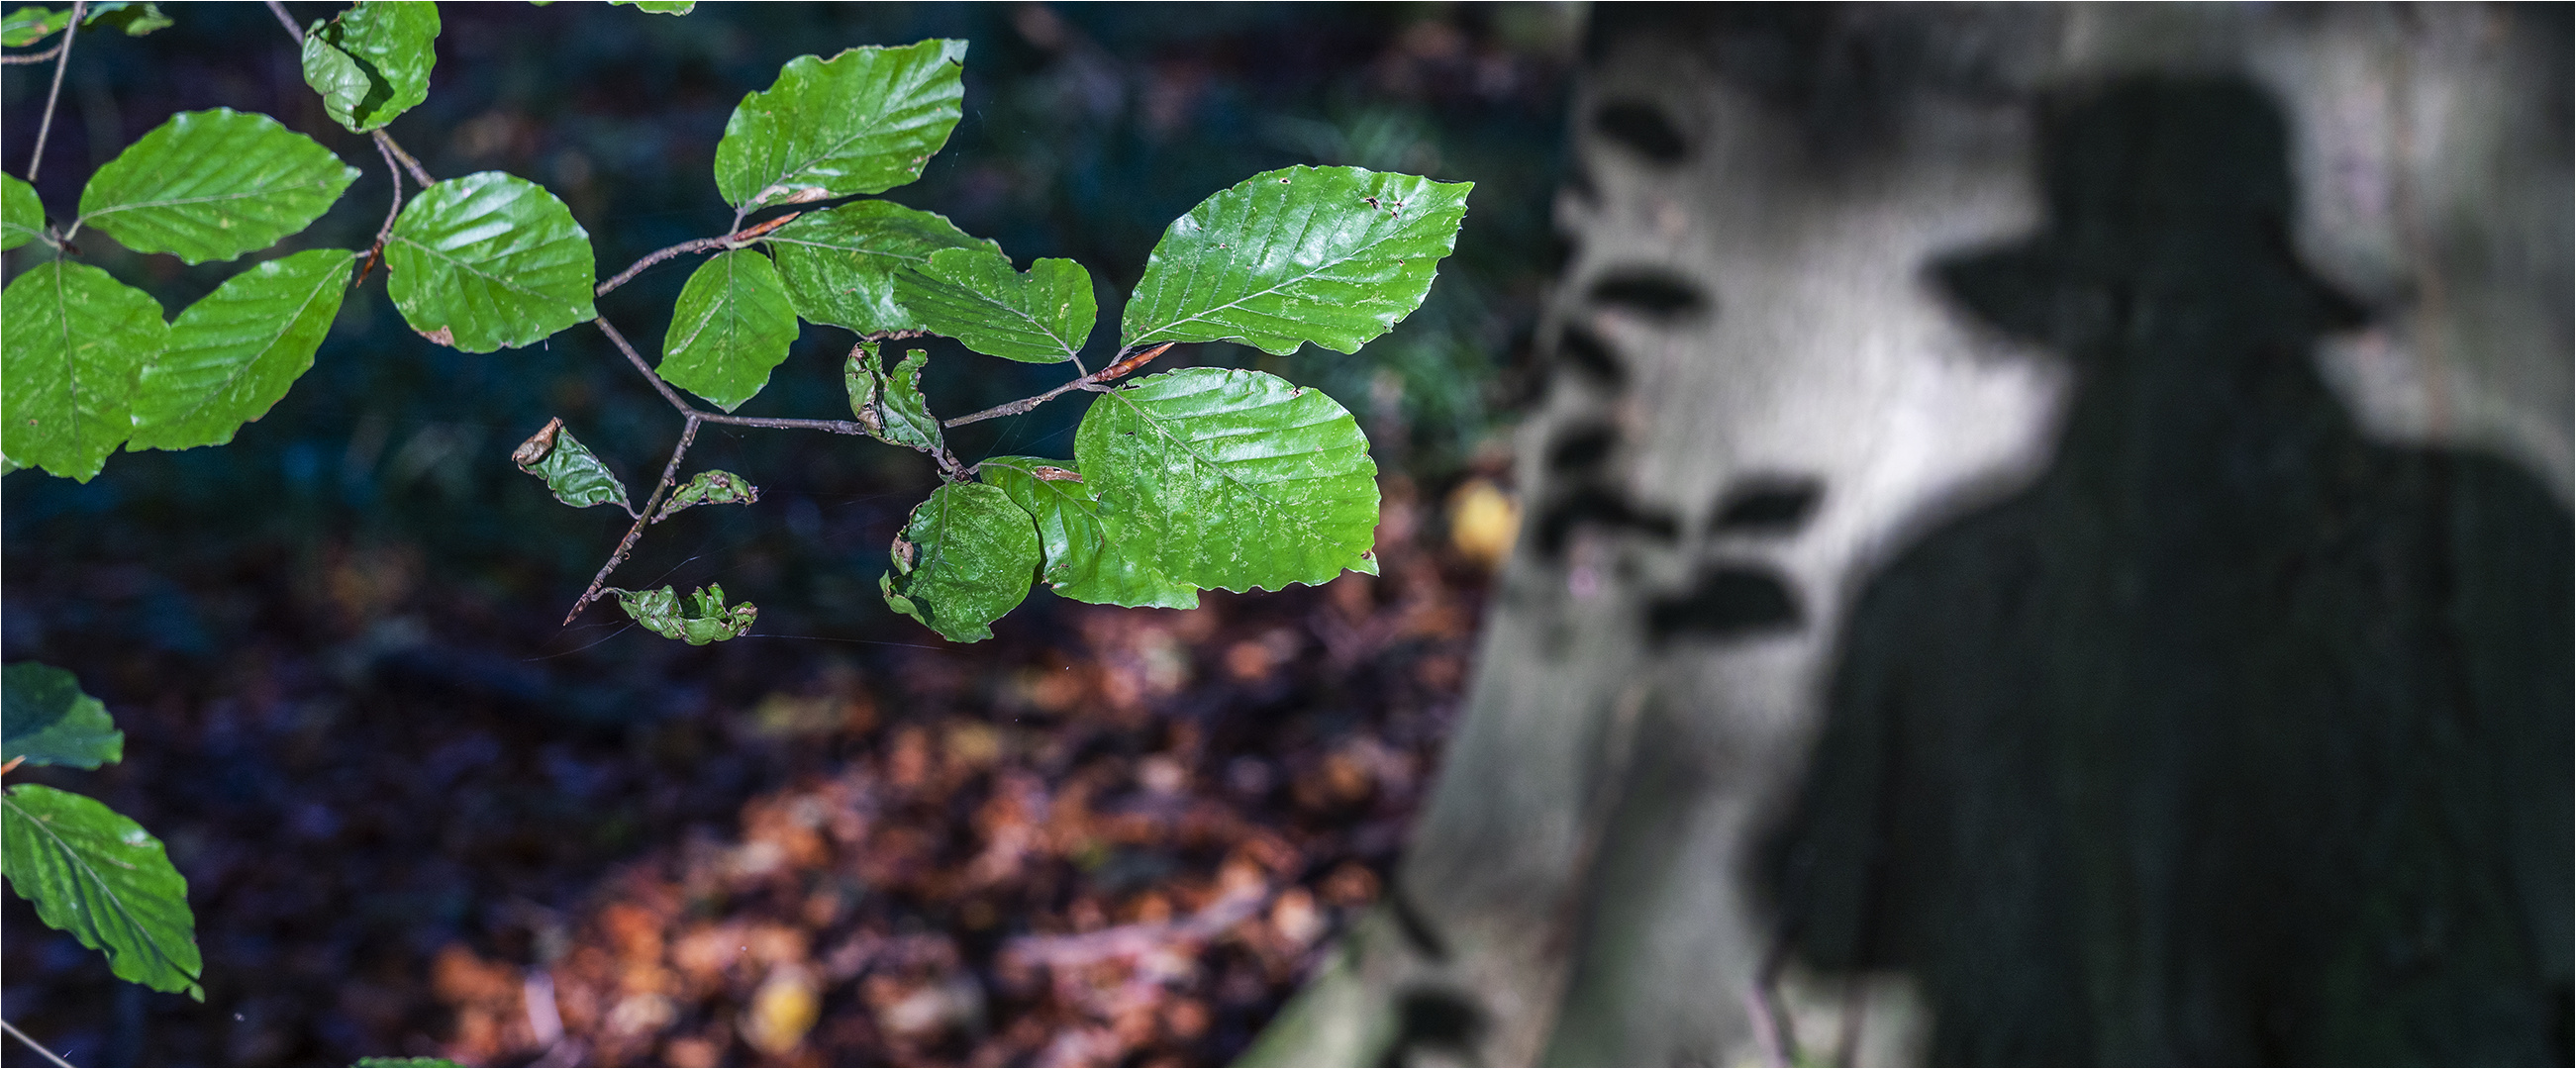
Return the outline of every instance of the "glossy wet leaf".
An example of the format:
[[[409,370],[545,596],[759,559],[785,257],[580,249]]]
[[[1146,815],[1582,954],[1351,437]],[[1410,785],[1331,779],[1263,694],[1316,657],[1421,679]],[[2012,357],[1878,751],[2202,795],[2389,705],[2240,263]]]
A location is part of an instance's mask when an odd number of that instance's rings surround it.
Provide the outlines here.
[[[486,171],[434,184],[405,204],[385,251],[388,293],[414,330],[433,340],[471,353],[533,344],[565,328],[594,318],[595,265],[588,235],[561,200],[536,184],[499,171]]]
[[[608,0],[613,5],[633,6],[641,12],[675,15],[685,15],[691,13],[696,5],[696,0]]]
[[[949,249],[933,253],[926,263],[896,273],[897,302],[929,331],[959,341],[975,352],[1030,363],[1053,363],[1075,359],[1091,332],[1098,312],[1089,272],[1070,259],[1039,259],[1026,274],[1015,271],[1007,258],[975,250]]]
[[[173,450],[229,443],[242,425],[264,416],[310,366],[343,302],[354,260],[347,250],[323,249],[264,262],[238,274],[183,311],[171,327],[165,348],[140,374],[133,405],[133,434],[127,448]]]
[[[425,99],[435,58],[434,43],[442,28],[435,4],[424,0],[363,0],[330,21],[316,24],[306,35],[302,55],[303,76],[310,87],[323,96],[326,112],[350,131],[363,133],[380,127]]]
[[[676,489],[657,513],[656,522],[698,504],[750,504],[759,501],[759,489],[740,476],[721,470],[707,470],[699,473]]]
[[[773,369],[785,360],[798,332],[798,321],[775,268],[761,252],[737,248],[710,258],[691,275],[676,303],[657,371],[664,380],[688,390],[730,412],[764,388]]]
[[[6,338],[6,357],[0,364],[0,449],[14,462],[85,482],[96,475],[107,457],[132,434],[132,401],[140,371],[164,349],[170,330],[153,298],[86,264],[57,259],[30,267],[0,292],[0,338]]]
[[[704,645],[741,636],[756,622],[757,608],[749,602],[727,607],[721,585],[711,584],[692,593],[685,606],[670,586],[644,591],[609,590],[618,598],[621,608],[639,624],[667,638],[681,639],[691,645]]]
[[[71,19],[71,9],[51,9],[34,6],[23,6],[0,15],[0,44],[9,47],[23,47],[32,45],[68,27]]]
[[[969,236],[944,217],[881,200],[865,200],[800,215],[767,238],[796,312],[808,321],[839,326],[867,334],[926,329],[896,301],[893,273],[904,266],[921,266],[940,249],[971,249],[1002,256],[998,243]]]
[[[194,935],[194,919],[186,901],[186,881],[169,862],[162,844],[137,824],[93,799],[39,785],[12,786],[0,800],[0,868],[15,893],[34,904],[41,921],[75,936],[84,946],[105,952],[115,976],[167,992],[184,992],[202,1001],[202,963]]]
[[[1087,412],[1076,435],[1076,455],[1093,495],[1137,537],[1137,553],[1166,577],[1203,588],[1278,589],[1290,583],[1322,584],[1349,568],[1374,574],[1372,549],[1379,499],[1367,442],[1352,415],[1323,393],[1259,372],[1201,368],[1156,375],[1103,394]]]
[[[880,582],[888,605],[953,641],[972,642],[991,637],[990,625],[1025,599],[1042,555],[1033,520],[1001,488],[983,483],[945,483],[914,511],[891,548],[893,567]]]
[[[1123,315],[1122,345],[1233,340],[1284,356],[1307,342],[1348,354],[1389,329],[1421,304],[1462,223],[1471,183],[1442,183],[1414,176],[1343,167],[1299,167],[1262,173],[1211,197],[1171,224],[1155,249]]]
[[[867,429],[870,435],[888,443],[934,453],[944,445],[940,421],[929,412],[917,381],[927,362],[927,351],[915,350],[890,371],[883,366],[877,343],[867,342],[857,345],[844,364],[845,387],[855,419]]]
[[[1142,547],[1121,517],[1105,513],[1081,477],[1064,462],[1025,457],[997,457],[979,462],[978,478],[1000,488],[1034,519],[1044,558],[1042,578],[1057,595],[1088,603],[1194,609],[1198,603],[1198,589],[1164,576],[1138,554]]]
[[[120,761],[123,737],[102,703],[82,691],[74,674],[66,670],[33,662],[23,662],[0,669],[0,763],[22,759],[32,765],[57,765],[89,769]]]
[[[107,0],[88,4],[83,26],[117,30],[128,36],[139,37],[173,25],[174,21],[155,4],[146,0]]]
[[[634,511],[622,483],[593,452],[574,437],[558,417],[513,450],[511,461],[522,470],[543,480],[558,501],[578,508],[610,503],[632,515]]]
[[[189,264],[228,259],[267,247],[303,229],[327,211],[359,173],[316,142],[264,115],[221,108],[175,114],[99,169],[88,182],[80,201],[81,225],[101,229],[132,250],[173,253]]]
[[[11,249],[42,238],[45,225],[41,199],[31,185],[13,176],[0,174],[0,250]]]
[[[962,73],[967,41],[932,38],[907,47],[852,47],[827,60],[808,55],[787,62],[771,89],[748,93],[729,120],[715,155],[715,177],[725,202],[740,207],[802,202],[855,194],[873,194],[916,180],[928,159],[942,147],[962,114]]]

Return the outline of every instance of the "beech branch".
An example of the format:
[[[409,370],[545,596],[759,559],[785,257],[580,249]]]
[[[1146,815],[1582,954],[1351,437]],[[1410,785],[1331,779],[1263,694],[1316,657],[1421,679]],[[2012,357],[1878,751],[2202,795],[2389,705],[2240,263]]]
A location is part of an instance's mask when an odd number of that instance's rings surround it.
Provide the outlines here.
[[[563,626],[569,626],[587,606],[599,598],[610,575],[628,558],[646,526],[651,523],[655,510],[674,485],[678,468],[692,444],[702,420],[693,413],[686,419],[681,436],[656,485],[618,546],[565,618]]]
[[[1010,402],[943,422],[943,427],[954,427],[990,419],[1025,413],[1064,393],[1079,389],[1093,389],[1127,374],[1158,357],[1178,343],[1169,342],[1131,354],[1123,352],[1120,358],[1098,372],[1084,375],[1038,395]]]
[[[623,285],[648,268],[677,256],[715,249],[728,249],[741,247],[764,236],[797,217],[800,213],[790,213],[722,236],[697,239],[660,249],[648,254],[608,280],[596,285],[594,296],[603,296]]]

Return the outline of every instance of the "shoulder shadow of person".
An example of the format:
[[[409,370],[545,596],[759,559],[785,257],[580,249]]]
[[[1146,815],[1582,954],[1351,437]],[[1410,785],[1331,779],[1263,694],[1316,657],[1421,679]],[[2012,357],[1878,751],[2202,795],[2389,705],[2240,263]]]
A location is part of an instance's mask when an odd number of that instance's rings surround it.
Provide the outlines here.
[[[2576,726],[2576,544],[2569,515],[2536,480],[2499,460],[2459,450],[2393,447],[2365,439],[2313,369],[2316,338],[2363,322],[2362,309],[2301,266],[2288,239],[2293,197],[2285,120],[2265,92],[2238,78],[2116,81],[2045,110],[2040,154],[2049,224],[2035,239],[1934,264],[1934,276],[1973,318],[2061,352],[2076,366],[2076,390],[2052,464],[2026,491],[1930,531],[1868,582],[1851,613],[1805,785],[1768,847],[1762,878],[1784,948],[1822,969],[1911,969],[1929,997],[1935,1062],[2563,1062],[2568,1059]]]

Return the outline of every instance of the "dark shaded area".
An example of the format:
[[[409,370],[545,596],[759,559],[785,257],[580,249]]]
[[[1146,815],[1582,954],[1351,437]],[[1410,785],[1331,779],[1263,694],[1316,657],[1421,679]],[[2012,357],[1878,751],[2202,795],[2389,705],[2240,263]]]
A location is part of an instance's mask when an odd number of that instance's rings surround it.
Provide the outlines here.
[[[1938,276],[1977,317],[2065,352],[2078,366],[2078,393],[2052,467],[2026,492],[1932,532],[1872,580],[1857,603],[1803,802],[1779,840],[1772,895],[1794,949],[1821,967],[1913,969],[1932,1002],[1935,1062],[1984,1064],[2564,1064],[2569,1062],[2572,685],[2570,516],[2529,476],[2486,456],[2367,442],[2317,379],[2307,355],[2318,334],[2355,323],[2355,308],[2304,271],[2289,250],[2288,136],[2274,103],[2241,81],[2125,81],[2049,109],[2042,138],[2049,229],[2032,243],[1942,263]]]
[[[1589,329],[1578,325],[1568,324],[1560,331],[1555,349],[1560,363],[1607,389],[1616,389],[1624,383],[1626,375],[1624,367],[1605,342]]]
[[[1611,270],[1593,284],[1587,296],[1593,304],[1615,310],[1631,312],[1653,319],[1669,321],[1706,312],[1710,303],[1703,289],[1696,283],[1660,272],[1646,269]]]
[[[1580,486],[1553,499],[1537,516],[1532,534],[1541,553],[1550,559],[1562,556],[1574,532],[1582,525],[1590,524],[1613,530],[1626,529],[1669,541],[1679,536],[1679,523],[1668,513],[1640,508],[1614,489],[1596,486]]]
[[[1604,136],[1654,162],[1674,166],[1688,158],[1688,145],[1674,123],[1653,103],[1639,101],[1612,101],[1600,106],[1594,117],[1594,126]]]
[[[1569,426],[1559,431],[1549,444],[1545,460],[1550,473],[1579,474],[1596,468],[1605,462],[1616,445],[1616,433],[1608,424],[1590,423]]]
[[[875,587],[896,527],[936,481],[920,456],[852,440],[708,427],[690,463],[740,472],[764,491],[757,507],[696,509],[650,532],[622,584],[721,584],[762,608],[752,637],[696,649],[644,634],[601,605],[567,631],[555,623],[626,526],[606,510],[567,510],[507,463],[509,446],[558,415],[633,486],[659,468],[678,423],[590,327],[520,350],[468,355],[420,341],[384,298],[382,267],[349,302],[310,374],[227,447],[116,455],[89,485],[18,471],[1,482],[5,657],[71,668],[128,731],[127,762],[95,773],[12,772],[100,797],[162,836],[189,882],[207,963],[208,1003],[139,991],[9,897],[0,1012],[82,1064],[345,1063],[361,1055],[469,1051],[492,1061],[1225,1061],[1264,1023],[1342,918],[1373,899],[1452,714],[1484,574],[1432,549],[1440,526],[1422,505],[1490,454],[1504,372],[1529,368],[1574,26],[1539,8],[708,5],[681,19],[598,5],[447,5],[430,99],[389,127],[439,177],[501,169],[546,183],[591,233],[603,278],[646,252],[726,227],[709,168],[730,110],[794,56],[943,35],[969,39],[965,120],[919,182],[888,194],[1000,241],[1014,257],[1074,256],[1095,273],[1107,328],[1170,219],[1256,171],[1299,163],[1352,164],[1477,182],[1471,219],[1426,306],[1357,355],[1180,349],[1155,366],[1257,366],[1326,391],[1365,421],[1387,479],[1382,578],[1234,599],[1188,614],[1098,609],[1035,594],[986,645],[953,648],[883,608]],[[366,172],[328,217],[281,249],[365,246],[389,196],[374,149],[328,121],[270,13],[242,4],[173,7],[177,26],[144,38],[85,32],[74,50],[38,189],[59,222],[96,166],[176,111],[222,106],[274,115]],[[1264,888],[1259,910],[1214,936],[1153,929],[1191,975],[1143,982],[1135,951],[1068,966],[1033,965],[1035,940],[1195,918],[1241,885]],[[846,333],[812,327],[743,415],[838,417]],[[967,412],[1055,385],[1063,374],[935,344],[925,390],[941,412]],[[84,256],[177,310],[245,266],[135,255],[85,230]],[[959,432],[961,454],[1069,455],[1080,398]],[[650,269],[600,307],[650,358],[693,258]],[[745,1031],[767,983],[793,973],[814,985],[821,1017],[799,1047],[767,1053]],[[0,162],[23,173],[51,65],[0,67]],[[536,1042],[525,994],[541,975],[557,989],[568,1047]]]
[[[1737,533],[1767,535],[1782,535],[1795,532],[1811,519],[1824,494],[1821,482],[1812,477],[1750,477],[1727,489],[1712,524],[1712,533]]]
[[[1409,990],[1400,997],[1397,1009],[1398,1034],[1375,1064],[1393,1066],[1422,1064],[1431,1058],[1454,1059],[1471,1052],[1487,1024],[1481,1011],[1472,1001],[1454,993],[1433,989]]]
[[[1803,615],[1792,592],[1780,577],[1768,569],[1755,566],[1723,566],[1708,570],[1686,593],[1654,600],[1647,609],[1647,632],[1652,642],[1661,643],[1684,637],[1709,640],[1742,639],[1765,633],[1793,631],[1803,623]]]

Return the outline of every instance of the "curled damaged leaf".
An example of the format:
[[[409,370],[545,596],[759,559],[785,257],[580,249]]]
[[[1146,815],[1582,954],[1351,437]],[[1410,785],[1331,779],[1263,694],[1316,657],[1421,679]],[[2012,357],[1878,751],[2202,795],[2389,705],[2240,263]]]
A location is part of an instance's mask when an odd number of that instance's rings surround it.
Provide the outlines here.
[[[455,337],[451,327],[442,326],[432,331],[415,331],[424,338],[439,345],[452,348],[456,345]]]
[[[656,523],[697,504],[755,504],[759,498],[758,488],[739,476],[722,470],[707,470],[699,473],[675,491],[655,517]]]
[[[513,450],[511,459],[520,469],[543,479],[557,500],[577,508],[612,503],[632,515],[635,511],[620,480],[591,451],[573,436],[558,417]]]
[[[944,444],[940,422],[929,412],[919,388],[919,378],[928,358],[926,351],[914,351],[889,372],[882,363],[876,343],[863,342],[854,347],[845,364],[845,384],[854,416],[871,436],[888,443],[936,454]]]
[[[972,642],[991,637],[990,624],[1019,604],[1027,595],[1043,551],[1031,516],[998,487],[982,483],[945,483],[914,511],[891,547],[893,568],[880,581],[887,605],[956,642]]]
[[[623,610],[639,624],[667,638],[681,639],[691,645],[704,645],[745,635],[756,619],[757,607],[749,602],[727,607],[721,585],[712,584],[691,594],[686,609],[672,587],[665,586],[656,590],[633,591],[611,588],[606,592],[616,595]]]

